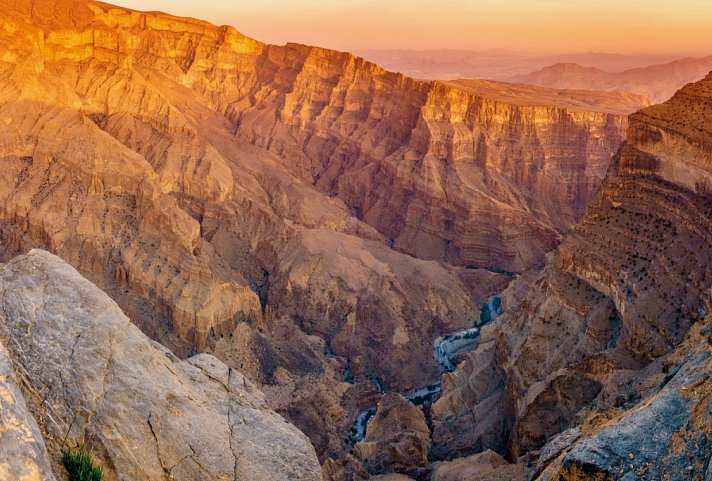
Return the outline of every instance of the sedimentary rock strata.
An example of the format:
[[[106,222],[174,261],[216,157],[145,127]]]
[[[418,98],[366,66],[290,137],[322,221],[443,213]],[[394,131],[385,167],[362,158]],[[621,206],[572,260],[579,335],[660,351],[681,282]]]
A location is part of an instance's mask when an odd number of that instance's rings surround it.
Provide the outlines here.
[[[270,46],[247,38],[234,29],[157,13],[140,13],[95,1],[2,2],[0,78],[0,158],[5,174],[0,181],[0,258],[7,260],[36,246],[57,253],[112,297],[142,330],[184,358],[198,351],[213,351],[274,393],[275,406],[310,433],[322,455],[344,450],[343,433],[361,406],[374,398],[368,379],[400,392],[432,382],[440,371],[430,352],[435,337],[471,325],[486,297],[504,287],[511,278],[502,271],[518,271],[539,263],[589,203],[628,124],[617,108],[584,94],[553,105],[534,105],[530,99],[501,99],[438,82],[422,82],[388,72],[349,54],[298,45]],[[287,400],[312,399],[316,412],[307,412]],[[245,349],[257,340],[259,348]]]
[[[628,139],[615,158],[600,194],[542,272],[523,275],[502,295],[505,315],[483,330],[479,347],[455,372],[444,377],[442,396],[433,408],[434,442],[440,457],[492,448],[506,452],[512,460],[545,447],[547,462],[566,446],[573,445],[556,469],[558,480],[584,479],[595,472],[599,479],[620,479],[625,474],[637,480],[647,468],[653,477],[667,473],[676,479],[703,479],[701,462],[693,461],[687,478],[676,452],[689,449],[702,459],[709,457],[708,432],[699,428],[697,403],[707,403],[710,347],[704,336],[694,335],[710,320],[712,269],[712,205],[709,194],[712,99],[712,74],[704,80],[681,89],[669,102],[632,114]],[[466,442],[457,433],[461,424],[498,426],[504,435],[489,441],[476,428],[465,431]],[[655,384],[661,361],[680,368],[678,380]],[[635,438],[641,450],[629,453],[639,461],[625,460],[625,439]],[[677,437],[643,441],[656,432],[680,433]],[[568,437],[548,441],[571,425]],[[675,467],[666,472],[660,463],[667,458]],[[588,411],[594,420],[583,421]],[[504,407],[500,410],[487,408],[492,405]],[[679,447],[689,441],[689,448]]]

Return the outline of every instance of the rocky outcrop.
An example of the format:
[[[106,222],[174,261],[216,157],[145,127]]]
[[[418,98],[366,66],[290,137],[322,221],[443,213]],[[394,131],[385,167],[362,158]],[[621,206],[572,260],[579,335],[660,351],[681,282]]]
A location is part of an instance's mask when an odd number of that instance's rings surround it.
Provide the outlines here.
[[[526,481],[529,470],[523,465],[510,464],[500,456],[491,450],[488,450],[481,453],[468,457],[459,458],[452,461],[440,463],[436,466],[432,477],[432,481]]]
[[[620,422],[620,428],[607,427],[568,451],[559,479],[585,479],[576,477],[597,472],[600,479],[620,479],[624,472],[631,476],[642,467],[636,462],[623,462],[625,439],[638,440],[641,451],[632,452],[653,465],[675,454],[678,445],[666,438],[640,442],[657,429],[693,433],[703,457],[710,457],[706,431],[690,425],[689,413],[697,398],[684,402],[679,393],[702,378],[689,374],[667,391],[649,388],[645,393],[625,388],[627,382],[649,383],[655,377],[646,369],[681,345],[692,325],[696,330],[711,310],[712,211],[709,196],[712,102],[712,76],[682,89],[669,102],[632,114],[628,140],[614,159],[605,184],[584,218],[564,241],[543,272],[521,275],[502,296],[505,314],[481,332],[479,349],[468,356],[455,372],[444,377],[442,398],[433,406],[433,440],[440,456],[466,454],[488,448],[499,449],[513,459],[538,451],[554,436],[578,422],[585,409],[595,409],[602,424],[618,409],[626,412],[615,416]],[[467,443],[456,435],[461,425],[500,425],[503,436],[490,440],[472,428],[465,430]],[[687,359],[698,373],[706,372],[709,343],[698,338],[699,360]],[[565,442],[559,437],[559,444],[571,444],[577,438],[570,433]],[[653,421],[665,412],[670,416],[664,421]],[[648,459],[658,452],[658,462]]]
[[[4,345],[0,341],[0,454],[0,479],[20,481],[55,481],[56,479],[52,471],[50,459],[38,425],[27,408],[21,389],[18,384],[12,362]]]
[[[689,337],[679,348],[661,362],[653,366],[627,386],[634,395],[646,395],[645,384],[650,382],[646,377],[655,379],[658,383],[649,396],[629,410],[609,413],[592,412],[582,420],[582,428],[575,428],[561,434],[558,438],[566,438],[565,442],[551,441],[542,452],[548,455],[539,461],[539,466],[546,466],[535,479],[541,480],[570,481],[582,479],[643,479],[708,480],[712,434],[710,423],[709,404],[712,398],[712,339],[710,335],[712,324],[709,319],[703,324],[699,323],[693,327]]]
[[[390,473],[396,473],[405,474],[417,479],[424,479],[427,474],[428,457],[428,447],[430,439],[430,431],[426,423],[423,412],[409,401],[397,393],[387,393],[378,405],[374,418],[369,422],[364,441],[357,443],[354,450],[354,455],[362,461],[367,471],[374,475]]]
[[[489,450],[503,451],[505,446],[506,430],[503,401],[504,385],[504,374],[494,361],[495,350],[492,341],[487,344],[480,341],[477,351],[468,353],[465,359],[454,372],[443,374],[442,379],[441,395],[432,407],[433,428],[431,449],[434,459],[449,459]],[[485,325],[483,332],[490,328]]]
[[[15,258],[0,269],[1,315],[0,333],[11,354],[14,363],[23,374],[33,413],[41,421],[50,450],[56,457],[61,445],[87,444],[105,471],[107,480],[172,478],[178,480],[216,479],[321,480],[321,470],[314,450],[306,436],[269,409],[260,390],[240,374],[210,355],[201,354],[184,361],[178,360],[171,352],[145,337],[107,296],[57,257],[43,251],[33,250],[28,255]]]

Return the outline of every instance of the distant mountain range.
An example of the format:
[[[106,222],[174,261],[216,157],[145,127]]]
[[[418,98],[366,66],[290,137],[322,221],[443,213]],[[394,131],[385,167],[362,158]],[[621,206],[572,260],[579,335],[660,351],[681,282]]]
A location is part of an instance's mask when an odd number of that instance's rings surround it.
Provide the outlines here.
[[[613,72],[669,62],[691,54],[616,54],[592,52],[566,54],[544,55],[501,49],[477,51],[468,50],[443,49],[426,51],[420,50],[358,50],[354,53],[389,70],[396,71],[415,78],[428,79],[451,80],[465,78],[478,78],[496,80],[506,80],[517,75],[522,75],[558,63],[572,63]]]
[[[511,82],[543,86],[552,88],[597,90],[602,91],[625,91],[640,94],[659,102],[665,101],[673,95],[679,88],[688,83],[697,81],[705,77],[712,69],[712,55],[704,57],[696,58],[685,58],[666,63],[639,68],[633,68],[619,72],[611,72],[593,67],[585,67],[576,63],[558,63],[528,74],[514,76],[506,80]]]

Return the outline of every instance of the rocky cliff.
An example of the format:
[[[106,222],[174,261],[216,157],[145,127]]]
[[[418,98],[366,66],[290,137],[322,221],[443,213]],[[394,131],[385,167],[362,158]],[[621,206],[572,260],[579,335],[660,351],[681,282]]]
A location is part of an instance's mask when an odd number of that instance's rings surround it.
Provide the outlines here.
[[[268,408],[260,390],[240,374],[210,355],[200,354],[182,362],[158,343],[149,340],[126,318],[116,304],[64,262],[47,252],[35,250],[0,267],[0,286],[2,310],[0,314],[0,337],[10,353],[11,364],[4,347],[0,354],[2,414],[0,418],[2,460],[0,464],[2,479],[30,480],[53,479],[41,435],[33,418],[27,414],[23,397],[13,378],[16,371],[32,412],[42,428],[50,452],[56,460],[62,447],[86,443],[105,472],[105,480],[173,479],[186,481],[223,479],[296,480],[321,480],[320,468],[314,449],[305,435]]]
[[[483,330],[478,348],[451,374],[444,375],[442,396],[433,407],[433,451],[437,457],[453,457],[492,448],[508,455],[512,461],[538,459],[537,469],[541,480],[616,479],[706,479],[710,454],[709,411],[702,407],[710,403],[710,314],[712,307],[712,202],[709,196],[712,143],[712,73],[702,81],[688,85],[667,102],[631,115],[627,141],[616,155],[604,186],[582,221],[564,241],[543,271],[524,274],[503,293],[504,316]]]
[[[432,382],[440,373],[430,350],[438,335],[472,324],[484,299],[510,282],[507,274],[538,264],[588,204],[628,123],[609,102],[598,109],[598,98],[584,94],[549,105],[479,93],[438,82],[420,82],[389,72],[348,54],[298,45],[269,46],[245,37],[234,29],[158,13],[141,13],[93,1],[1,1],[3,25],[0,37],[0,158],[5,174],[0,180],[0,258],[7,260],[36,246],[60,255],[113,298],[142,330],[184,358],[198,351],[212,351],[270,393],[269,402],[311,435],[321,456],[344,451],[344,435],[359,409],[377,399],[379,386],[404,391]]]

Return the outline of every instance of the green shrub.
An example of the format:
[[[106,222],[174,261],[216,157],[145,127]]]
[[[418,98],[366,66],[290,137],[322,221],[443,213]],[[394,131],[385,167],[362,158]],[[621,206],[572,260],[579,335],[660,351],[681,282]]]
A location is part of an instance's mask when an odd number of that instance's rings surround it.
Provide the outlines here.
[[[101,481],[103,476],[102,469],[95,465],[90,454],[89,454],[82,445],[79,450],[73,451],[66,449],[63,451],[62,462],[69,475],[69,481]]]

